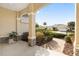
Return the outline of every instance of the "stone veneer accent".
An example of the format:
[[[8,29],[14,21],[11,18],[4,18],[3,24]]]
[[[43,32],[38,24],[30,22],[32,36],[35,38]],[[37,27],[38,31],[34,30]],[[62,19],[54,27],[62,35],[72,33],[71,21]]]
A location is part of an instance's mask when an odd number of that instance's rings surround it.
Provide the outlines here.
[[[0,37],[0,43],[8,43],[9,39],[8,37]]]
[[[29,46],[33,46],[36,45],[36,39],[29,39],[28,42]]]

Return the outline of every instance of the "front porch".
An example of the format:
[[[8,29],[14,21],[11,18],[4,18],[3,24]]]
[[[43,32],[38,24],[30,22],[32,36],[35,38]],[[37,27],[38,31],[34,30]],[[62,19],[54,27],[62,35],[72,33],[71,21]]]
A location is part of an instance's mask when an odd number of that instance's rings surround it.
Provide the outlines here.
[[[17,33],[19,37],[20,36],[21,36],[23,32],[28,32],[29,36],[28,37],[28,45],[33,46],[36,44],[36,40],[35,27],[35,15],[37,11],[41,8],[47,4],[40,3],[42,4],[35,3],[37,4],[29,3],[28,5],[27,3],[23,4],[16,4],[18,3],[12,4],[6,4],[8,3],[4,4],[5,3],[1,4],[0,5],[0,14],[1,12],[0,17],[0,28],[1,26],[0,33],[0,42],[2,42],[6,40],[6,36],[7,38],[9,36],[9,32],[10,33],[13,31]]]
[[[63,41],[65,40],[60,40],[55,38],[53,39],[55,40],[50,42],[45,45],[41,46],[38,46],[36,45],[32,47],[28,46],[28,43],[24,42],[25,41],[20,41],[16,42],[13,44],[0,44],[0,56],[68,56],[62,53],[63,49],[61,49],[65,47],[63,46],[65,42]],[[49,47],[46,48],[45,46],[47,45]],[[56,43],[57,41],[57,45]],[[52,46],[52,44],[53,44],[53,45]]]

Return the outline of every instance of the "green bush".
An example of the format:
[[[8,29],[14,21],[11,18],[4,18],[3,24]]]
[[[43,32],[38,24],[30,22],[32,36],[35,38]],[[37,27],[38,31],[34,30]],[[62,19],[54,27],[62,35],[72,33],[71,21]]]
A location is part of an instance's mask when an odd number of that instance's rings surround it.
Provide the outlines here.
[[[10,33],[9,34],[9,38],[16,38],[17,37],[17,33],[16,32],[12,32]]]
[[[68,43],[72,44],[71,37],[69,36],[65,36],[65,40],[67,44]]]
[[[65,34],[57,33],[53,33],[53,37],[62,39],[63,38],[67,35]]]
[[[67,34],[56,33],[50,30],[46,29],[37,29],[36,32],[41,32],[45,35],[44,36],[49,38],[53,37],[63,39],[66,35]]]
[[[44,34],[41,32],[36,32],[36,41],[39,42],[43,41],[44,39]]]
[[[36,29],[36,32],[43,32],[45,30],[43,29],[38,29],[40,28]]]
[[[14,39],[12,40],[17,41],[17,32],[16,32],[12,31],[14,32],[9,33],[9,39]]]
[[[41,43],[39,44],[45,44],[47,42],[51,41],[53,37],[53,35],[51,31],[47,30],[45,30],[43,29],[42,31],[40,30],[36,32],[36,40],[37,44]]]
[[[45,36],[52,36],[53,34],[51,31],[47,30],[43,32]]]
[[[44,34],[47,39],[47,41],[51,41],[53,37],[53,33],[52,32],[48,30],[49,31],[44,32]]]

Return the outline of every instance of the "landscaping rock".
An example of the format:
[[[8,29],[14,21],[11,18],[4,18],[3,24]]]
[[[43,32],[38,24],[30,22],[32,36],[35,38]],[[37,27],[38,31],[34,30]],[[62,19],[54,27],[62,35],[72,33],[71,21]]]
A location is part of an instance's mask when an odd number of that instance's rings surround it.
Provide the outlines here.
[[[65,43],[63,51],[64,54],[71,56],[73,56],[73,44],[67,43]]]

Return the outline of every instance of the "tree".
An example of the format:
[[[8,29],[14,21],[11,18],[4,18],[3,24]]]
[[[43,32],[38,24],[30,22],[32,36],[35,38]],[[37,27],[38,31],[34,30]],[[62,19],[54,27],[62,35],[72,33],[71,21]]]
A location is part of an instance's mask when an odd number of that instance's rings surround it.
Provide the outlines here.
[[[55,27],[53,27],[54,32],[55,31],[57,31],[59,30]]]
[[[39,27],[39,24],[36,24],[36,27]]]
[[[43,25],[47,25],[46,21],[45,23],[44,21]]]
[[[46,28],[47,23],[45,22],[42,24],[45,26],[45,30],[47,30],[47,26]]]
[[[75,29],[75,22],[71,21],[73,22],[68,22],[68,26],[67,24],[68,28],[68,31],[74,31]]]

